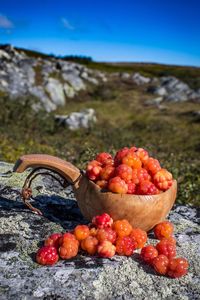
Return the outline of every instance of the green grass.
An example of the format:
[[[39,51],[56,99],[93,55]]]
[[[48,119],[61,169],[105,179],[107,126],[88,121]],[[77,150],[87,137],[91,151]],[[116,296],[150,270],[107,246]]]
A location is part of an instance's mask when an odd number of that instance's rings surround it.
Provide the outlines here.
[[[86,162],[94,157],[97,152],[104,151],[109,151],[113,153],[121,147],[135,145],[148,149],[150,154],[158,158],[164,167],[168,168],[172,172],[179,183],[179,193],[177,203],[186,203],[196,205],[200,205],[200,161],[199,157],[200,143],[200,128],[199,123],[190,112],[200,110],[200,104],[196,103],[178,103],[174,104],[170,103],[166,104],[165,110],[160,110],[155,107],[148,107],[144,105],[145,100],[150,96],[139,91],[131,89],[129,86],[121,85],[116,82],[112,84],[101,86],[110,90],[109,97],[97,90],[91,90],[90,95],[83,94],[75,100],[68,100],[66,106],[58,109],[55,113],[66,114],[86,108],[94,108],[96,112],[98,121],[91,128],[75,131],[71,131],[63,127],[59,127],[54,121],[54,114],[47,114],[44,112],[35,112],[30,109],[30,104],[36,99],[20,99],[20,101],[10,101],[4,95],[0,95],[0,160],[13,162],[21,155],[27,153],[44,153],[58,156],[69,161],[82,168],[85,167]]]

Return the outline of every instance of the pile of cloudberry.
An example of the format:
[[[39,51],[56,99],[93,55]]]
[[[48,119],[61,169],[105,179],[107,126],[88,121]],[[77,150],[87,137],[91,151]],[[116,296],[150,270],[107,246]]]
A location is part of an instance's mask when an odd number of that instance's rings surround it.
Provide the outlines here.
[[[64,260],[73,258],[77,255],[79,251],[84,251],[90,255],[97,255],[104,258],[110,258],[116,255],[131,256],[136,249],[141,249],[140,255],[142,260],[152,266],[158,274],[167,275],[173,278],[180,277],[188,273],[188,263],[186,259],[181,257],[175,259],[176,253],[176,241],[173,235],[173,225],[169,221],[165,221],[157,225],[154,229],[155,237],[160,240],[156,246],[150,245],[145,246],[147,239],[147,233],[139,228],[133,228],[129,222],[126,219],[114,221],[108,214],[104,213],[104,214],[94,217],[91,224],[87,225],[77,225],[72,232],[68,232],[63,234],[59,233],[55,233],[49,236],[44,242],[44,246],[37,251],[36,258],[37,262],[42,265],[54,265],[60,258]]]
[[[125,147],[117,152],[114,158],[108,153],[104,152],[97,155],[95,159],[89,162],[86,169],[86,173],[88,178],[93,181],[101,188],[115,193],[126,194],[149,195],[155,195],[167,190],[171,187],[173,180],[172,174],[165,169],[161,167],[159,161],[149,156],[148,152],[142,148],[133,147],[129,148]]]

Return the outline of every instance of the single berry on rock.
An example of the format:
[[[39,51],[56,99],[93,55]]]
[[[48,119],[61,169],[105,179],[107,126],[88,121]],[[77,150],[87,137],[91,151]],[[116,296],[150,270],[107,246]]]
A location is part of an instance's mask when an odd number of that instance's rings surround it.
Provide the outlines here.
[[[140,159],[135,153],[130,153],[130,151],[127,155],[122,158],[122,163],[127,165],[134,169],[140,169],[142,167],[142,163]]]
[[[117,238],[116,245],[116,253],[120,255],[129,256],[131,256],[136,248],[136,243],[132,238],[128,236],[123,236],[125,237],[121,237]]]
[[[103,215],[100,215],[93,217],[92,222],[92,224],[96,226],[98,228],[102,228],[111,227],[113,223],[113,219],[111,218],[109,214],[105,213],[101,214]]]
[[[123,148],[117,152],[114,158],[114,165],[117,166],[121,164],[122,162],[122,158],[126,155],[128,154],[129,150],[129,148],[125,147]]]
[[[143,260],[148,263],[151,264],[152,264],[154,258],[158,256],[158,252],[156,248],[155,247],[151,245],[146,245],[148,246],[143,247],[141,251],[141,254],[140,254]]]
[[[95,181],[100,177],[100,173],[102,168],[101,165],[101,163],[95,160],[94,160],[90,162],[89,162],[87,166],[86,172],[87,176],[90,180]]]
[[[59,240],[62,236],[62,234],[60,233],[55,233],[51,235],[44,241],[44,245],[47,246],[54,246],[57,250],[59,246]]]
[[[151,177],[147,171],[146,169],[142,168],[138,169],[133,169],[132,176],[132,182],[136,184],[138,184],[143,181],[147,181],[146,180],[150,181]]]
[[[106,189],[108,185],[108,181],[104,180],[98,180],[97,182],[96,180],[96,185],[97,185],[102,189]]]
[[[113,231],[114,229],[117,233],[118,237],[130,236],[128,235],[131,233],[132,229],[132,227],[130,223],[125,219],[121,220],[118,220],[113,223]]]
[[[160,240],[163,238],[168,238],[172,237],[174,229],[173,224],[169,221],[164,221],[158,224],[154,227],[154,233],[156,238]]]
[[[136,190],[136,186],[135,183],[131,182],[129,182],[127,183],[128,189],[127,194],[135,194]]]
[[[138,148],[136,152],[136,155],[139,157],[143,164],[144,164],[148,161],[149,157],[149,155],[147,151],[142,148]]]
[[[101,180],[105,180],[107,181],[114,176],[115,170],[115,169],[112,165],[109,165],[105,166],[105,167],[101,169],[100,174],[100,176]]]
[[[168,276],[173,278],[177,278],[183,276],[187,274],[189,265],[187,260],[185,258],[179,257],[181,258],[173,258],[169,260],[168,268],[167,273]]]
[[[93,255],[97,252],[98,242],[97,238],[92,236],[87,237],[84,241],[83,239],[81,242],[81,248],[88,253],[88,254]]]
[[[159,191],[153,183],[147,180],[145,180],[141,182],[137,185],[136,193],[139,195],[155,195],[159,193]]]
[[[99,242],[103,242],[105,240],[109,241],[114,244],[116,240],[117,236],[117,233],[113,230],[111,229],[113,228],[101,228],[103,229],[98,229],[96,234],[96,238],[97,238]]]
[[[158,160],[151,157],[146,161],[145,165],[145,169],[146,167],[147,171],[151,172],[152,175],[156,174],[157,172],[161,170],[161,168],[160,164]]]
[[[172,258],[176,256],[176,245],[172,243],[166,239],[165,240],[161,240],[156,246],[156,250],[157,249],[159,254],[162,254],[168,257],[168,258]]]
[[[99,153],[96,157],[96,160],[102,164],[104,164],[107,162],[105,161],[112,160],[112,158],[111,154],[110,154],[106,152],[101,152],[103,153]]]
[[[162,169],[156,173],[153,178],[153,181],[157,188],[159,188],[161,190],[165,191],[171,187],[173,182],[173,178],[172,174],[165,169]]]
[[[116,247],[109,241],[105,240],[99,244],[98,249],[98,254],[100,257],[109,258],[113,257],[115,255]]]
[[[155,271],[160,274],[165,275],[167,272],[169,261],[169,260],[166,256],[161,254],[162,255],[159,255],[153,259],[152,265],[153,265]]]
[[[56,263],[58,261],[59,257],[57,251],[57,249],[53,246],[44,246],[37,251],[36,258],[37,263],[41,264],[42,265],[52,265]]]
[[[125,181],[123,180],[118,176],[117,176],[115,177],[114,177],[109,180],[108,187],[109,190],[114,193],[125,194],[127,193],[128,189],[128,187]]]
[[[137,228],[133,228],[133,229],[130,234],[129,236],[136,242],[136,248],[143,248],[145,244],[147,241],[147,235],[146,231],[141,230],[143,229]]]
[[[74,234],[77,240],[80,241],[86,238],[90,235],[90,231],[88,226],[86,225],[77,225],[74,230]]]
[[[119,176],[122,179],[127,183],[128,182],[132,179],[132,168],[125,164],[120,164],[115,170],[115,176]]]

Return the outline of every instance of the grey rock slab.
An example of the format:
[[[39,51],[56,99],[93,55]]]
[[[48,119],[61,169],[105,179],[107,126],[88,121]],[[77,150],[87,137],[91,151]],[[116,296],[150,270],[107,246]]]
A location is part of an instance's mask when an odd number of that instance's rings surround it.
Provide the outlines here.
[[[175,224],[175,236],[177,240],[177,248],[178,256],[183,256],[187,258],[190,264],[189,273],[182,278],[174,279],[156,275],[151,268],[140,260],[138,250],[131,258],[116,256],[112,259],[104,259],[96,257],[90,257],[82,253],[72,260],[60,260],[56,265],[49,267],[35,264],[35,254],[45,237],[54,232],[64,232],[72,229],[78,224],[88,223],[81,214],[71,188],[62,189],[57,182],[50,177],[38,177],[33,184],[33,197],[32,204],[42,210],[44,216],[38,216],[25,207],[20,197],[20,191],[28,171],[21,174],[15,174],[9,178],[0,178],[0,299],[76,299],[151,299],[164,299],[168,300],[175,299],[187,299],[196,300],[200,298],[200,280],[199,275],[200,269],[199,248],[200,240],[199,211],[195,208],[187,206],[175,206],[168,217]],[[0,172],[7,172],[13,165],[0,162]],[[150,232],[149,237],[149,243],[155,244],[156,240]]]
[[[137,84],[137,85],[141,85],[150,83],[151,79],[147,77],[143,76],[139,73],[134,73],[132,77],[133,82]]]
[[[65,95],[63,89],[63,85],[56,79],[52,78],[48,78],[48,79],[45,85],[45,88],[51,99],[53,103],[57,106],[61,105],[62,107],[65,103]]]

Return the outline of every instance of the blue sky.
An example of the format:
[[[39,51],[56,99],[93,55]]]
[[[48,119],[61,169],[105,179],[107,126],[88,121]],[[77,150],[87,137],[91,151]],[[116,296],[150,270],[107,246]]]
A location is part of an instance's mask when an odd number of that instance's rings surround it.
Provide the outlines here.
[[[189,65],[200,66],[200,0],[109,0],[92,0],[39,0],[30,1],[18,0],[0,0],[0,43],[10,43],[15,46],[32,49],[48,53],[53,53],[59,55],[66,55],[70,54],[87,55],[98,61],[122,61],[155,62],[174,64]]]

